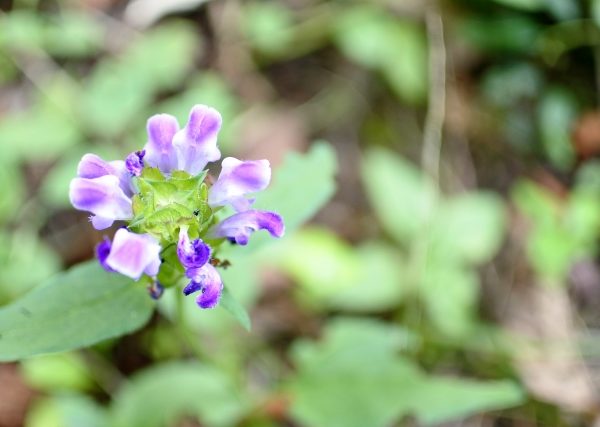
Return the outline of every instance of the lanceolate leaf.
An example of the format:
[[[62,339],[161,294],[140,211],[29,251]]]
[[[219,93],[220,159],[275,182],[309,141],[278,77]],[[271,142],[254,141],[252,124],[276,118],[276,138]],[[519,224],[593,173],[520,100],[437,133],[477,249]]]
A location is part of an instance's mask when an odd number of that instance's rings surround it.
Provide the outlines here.
[[[92,345],[100,341],[122,335],[133,331],[145,324],[154,309],[154,304],[147,294],[144,288],[122,275],[107,273],[94,261],[90,261],[52,278],[22,298],[5,307],[0,308],[0,361],[12,361],[38,354],[64,351]]]

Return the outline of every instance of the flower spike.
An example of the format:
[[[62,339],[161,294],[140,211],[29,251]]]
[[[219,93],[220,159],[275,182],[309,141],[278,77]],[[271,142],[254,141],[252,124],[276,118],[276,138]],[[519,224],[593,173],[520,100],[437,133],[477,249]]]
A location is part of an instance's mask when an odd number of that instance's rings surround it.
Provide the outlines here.
[[[214,308],[219,302],[224,285],[218,270],[230,264],[215,257],[225,239],[246,246],[252,233],[259,230],[267,230],[274,238],[284,235],[284,220],[274,212],[252,210],[253,194],[265,190],[271,179],[271,168],[268,160],[255,160],[243,161],[229,156],[223,160],[220,174],[216,180],[205,179],[207,163],[220,159],[221,153],[216,143],[222,120],[218,111],[205,105],[195,105],[191,110],[188,121],[181,130],[175,117],[167,114],[153,115],[147,122],[148,139],[142,150],[131,153],[125,159],[107,162],[95,154],[84,154],[77,168],[77,177],[70,182],[69,195],[72,205],[77,209],[90,212],[92,225],[99,230],[108,228],[116,221],[125,221],[127,226],[117,230],[112,240],[106,237],[96,246],[96,255],[102,268],[109,272],[122,274],[146,285],[150,297],[157,300],[167,288],[176,286],[187,277],[188,283],[183,290],[184,296],[197,292],[196,303],[202,309]],[[231,211],[222,207],[232,207],[236,213],[227,216]]]

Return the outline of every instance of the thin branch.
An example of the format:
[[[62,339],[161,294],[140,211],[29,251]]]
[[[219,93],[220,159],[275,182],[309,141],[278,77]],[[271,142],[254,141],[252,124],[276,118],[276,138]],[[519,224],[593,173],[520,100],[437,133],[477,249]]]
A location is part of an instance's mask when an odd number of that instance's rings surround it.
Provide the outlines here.
[[[443,22],[435,1],[434,0],[426,10],[426,24],[429,43],[429,87],[428,108],[425,122],[421,163],[424,169],[433,179],[435,183],[439,186],[439,167],[443,128],[445,117],[446,93],[446,55]]]

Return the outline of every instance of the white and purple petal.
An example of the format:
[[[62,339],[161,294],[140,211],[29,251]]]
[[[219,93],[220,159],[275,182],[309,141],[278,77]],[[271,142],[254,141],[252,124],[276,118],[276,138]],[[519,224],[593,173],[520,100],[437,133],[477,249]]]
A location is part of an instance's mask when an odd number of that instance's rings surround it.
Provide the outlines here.
[[[221,172],[217,180],[211,188],[209,193],[208,202],[210,206],[222,206],[230,204],[238,211],[248,210],[253,200],[243,197],[247,194],[264,190],[269,184],[271,177],[271,168],[268,160],[246,161],[241,161],[231,157],[223,159]]]
[[[83,156],[78,165],[77,171],[77,175],[82,178],[96,178],[107,175],[115,175],[115,169],[110,163],[105,161],[101,158],[94,154],[88,153]]]
[[[146,161],[151,167],[156,167],[162,172],[166,174],[170,173],[178,167],[178,162],[177,153],[173,144],[173,139],[175,135],[179,130],[179,125],[176,118],[167,114],[159,114],[153,116],[148,120],[147,125],[148,141],[143,149],[146,151]]]
[[[133,216],[131,199],[124,193],[120,186],[119,178],[113,175],[106,175],[95,178],[76,178],[71,181],[69,194],[71,203],[76,209],[90,212],[102,219],[97,222],[93,221],[95,228],[99,225],[105,225],[111,221],[129,219]]]
[[[115,234],[109,254],[105,260],[105,264],[113,270],[131,278],[137,281],[144,273],[150,276],[154,276],[157,274],[161,264],[160,255],[161,248],[159,242],[153,237],[147,234],[139,234],[133,233],[124,228],[120,228]]]
[[[196,302],[201,308],[206,309],[214,308],[219,302],[223,287],[222,280],[218,272],[211,264],[207,263],[202,268],[188,269],[185,274],[192,280],[184,289],[184,294],[187,295],[198,291],[202,292],[196,297]]]
[[[180,261],[184,268],[188,269],[193,268],[199,268],[206,264],[209,260],[211,255],[211,247],[205,243],[200,239],[195,239],[191,242],[187,232],[187,227],[182,227],[180,230],[179,239],[177,247],[177,254]]]
[[[220,158],[221,154],[217,146],[217,138],[221,125],[222,119],[220,113],[216,110],[204,105],[195,105],[192,109],[190,113],[188,122],[184,128],[176,133],[173,139],[173,144],[176,150],[178,159],[178,169],[186,171],[192,175],[196,175],[202,171],[208,162],[216,161]]]
[[[131,181],[131,177],[125,166],[125,162],[120,160],[108,162],[96,155],[88,153],[83,156],[78,165],[77,172],[78,177],[91,179],[109,175],[113,175],[119,178],[120,186],[127,196],[132,196],[134,192],[134,188]]]
[[[226,238],[232,242],[242,245],[247,245],[250,235],[254,232],[260,230],[266,230],[274,237],[279,237],[283,236],[285,229],[282,217],[274,212],[252,210],[238,213],[227,218],[212,228],[209,233],[211,236],[219,238]]]

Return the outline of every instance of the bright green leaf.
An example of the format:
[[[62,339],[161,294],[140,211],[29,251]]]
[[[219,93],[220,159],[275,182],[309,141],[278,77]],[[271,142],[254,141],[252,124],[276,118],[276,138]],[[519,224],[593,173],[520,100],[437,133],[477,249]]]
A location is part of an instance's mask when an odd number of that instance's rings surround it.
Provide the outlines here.
[[[26,360],[21,363],[21,371],[28,384],[35,389],[49,392],[75,390],[88,390],[93,386],[93,381],[84,360],[76,353],[63,353],[59,354],[44,355]]]
[[[230,313],[247,331],[251,331],[251,321],[247,312],[243,306],[239,303],[231,293],[228,288],[224,287],[220,302],[220,306],[222,307]]]
[[[505,213],[502,201],[492,193],[479,192],[459,195],[442,201],[436,213],[435,220],[432,226],[432,250],[438,258],[445,259],[455,259],[475,264],[487,261],[497,252],[503,239],[505,228]]]
[[[562,170],[569,170],[575,160],[575,153],[571,141],[572,124],[578,115],[578,109],[574,97],[569,93],[563,90],[554,89],[547,92],[541,100],[538,113],[538,119],[540,132],[543,146],[547,156],[554,165]]]
[[[367,152],[361,168],[363,184],[376,214],[386,231],[403,244],[408,244],[422,232],[425,226],[431,220],[435,206],[436,193],[432,183],[414,166],[400,157],[384,149],[374,149]]]
[[[7,361],[16,360],[39,354],[64,351],[89,346],[106,339],[116,337],[136,330],[148,320],[154,308],[154,304],[143,287],[135,285],[130,279],[118,274],[105,272],[94,260],[55,276],[20,299],[0,309],[0,360]]]
[[[377,321],[354,319],[338,319],[327,326],[321,341],[317,343],[304,340],[297,342],[292,349],[292,358],[296,365],[297,372],[288,385],[292,398],[291,414],[296,421],[308,427],[382,427],[394,425],[406,416],[412,415],[425,424],[439,423],[493,409],[500,409],[517,405],[523,401],[524,395],[518,386],[508,381],[488,382],[477,382],[424,375],[411,361],[397,355],[397,351],[409,345],[410,336],[400,329]]]
[[[111,410],[113,427],[131,427],[135,426],[156,427],[171,425],[184,416],[195,416],[207,427],[235,425],[244,413],[247,405],[244,398],[229,378],[215,368],[192,362],[176,362],[171,364],[156,365],[139,373],[132,378],[115,397]]]

